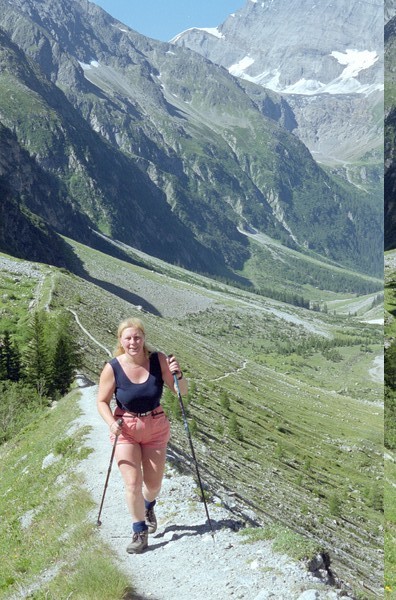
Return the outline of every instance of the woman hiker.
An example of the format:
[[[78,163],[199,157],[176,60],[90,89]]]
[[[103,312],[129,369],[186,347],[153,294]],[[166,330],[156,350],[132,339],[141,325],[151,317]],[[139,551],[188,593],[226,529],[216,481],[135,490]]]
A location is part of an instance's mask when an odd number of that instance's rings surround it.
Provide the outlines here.
[[[167,443],[170,436],[170,424],[160,403],[164,384],[168,386],[172,392],[178,393],[173,374],[177,375],[180,393],[187,394],[187,383],[176,359],[173,355],[168,357],[161,352],[155,351],[147,346],[144,325],[139,319],[131,318],[120,323],[118,330],[118,342],[114,358],[105,365],[100,377],[97,404],[99,413],[109,426],[111,443],[118,436],[115,455],[125,486],[127,506],[132,517],[132,541],[127,547],[128,553],[141,553],[148,547],[148,534],[156,531],[157,523],[154,511],[157,496],[161,488],[165,465]],[[114,393],[117,405],[113,414],[109,405]],[[116,422],[122,418],[122,426]]]

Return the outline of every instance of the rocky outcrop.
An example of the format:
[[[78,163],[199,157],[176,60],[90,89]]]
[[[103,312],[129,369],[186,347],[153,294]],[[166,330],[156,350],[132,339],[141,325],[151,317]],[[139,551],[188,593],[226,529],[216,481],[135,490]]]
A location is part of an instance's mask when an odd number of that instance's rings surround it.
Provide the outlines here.
[[[76,213],[68,203],[63,190],[43,171],[38,166],[20,146],[15,136],[0,123],[0,229],[0,249],[17,257],[27,257],[31,260],[45,262],[59,266],[67,265],[66,250],[63,240],[53,231],[61,226],[66,233],[68,223],[73,225],[73,231],[80,232],[87,230],[87,221],[83,216]],[[48,223],[52,223],[52,228]]]

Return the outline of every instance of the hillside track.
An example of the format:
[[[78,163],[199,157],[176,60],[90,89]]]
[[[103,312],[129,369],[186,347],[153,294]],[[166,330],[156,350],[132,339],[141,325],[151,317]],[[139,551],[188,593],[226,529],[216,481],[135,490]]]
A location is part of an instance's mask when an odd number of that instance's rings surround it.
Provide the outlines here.
[[[168,453],[168,465],[156,510],[159,526],[156,534],[150,537],[148,551],[140,555],[128,555],[124,550],[130,540],[129,519],[125,505],[122,479],[117,469],[112,472],[102,515],[102,525],[98,531],[104,542],[110,546],[119,565],[131,579],[135,599],[140,600],[200,600],[204,597],[210,600],[227,597],[234,597],[243,600],[262,600],[272,598],[279,600],[303,600],[309,596],[318,600],[335,600],[341,596],[346,599],[352,598],[336,587],[332,586],[326,569],[310,572],[305,564],[293,562],[285,556],[272,550],[270,541],[244,543],[244,539],[238,532],[245,527],[246,521],[227,508],[218,497],[209,502],[209,512],[214,532],[213,540],[206,518],[202,503],[198,501],[196,485],[192,476],[183,471],[184,460],[171,446]],[[81,388],[81,414],[73,427],[88,426],[92,429],[85,443],[94,450],[80,466],[87,487],[98,506],[103,487],[103,479],[107,470],[110,447],[107,427],[96,411],[92,409],[97,391],[96,385]],[[96,508],[92,513],[92,520],[96,519]]]
[[[383,428],[380,404],[369,401],[376,387],[367,381],[351,396],[348,390],[325,389],[321,384],[336,385],[316,375],[321,371],[308,365],[313,377],[302,379],[303,372],[285,365],[282,355],[272,364],[267,353],[260,353],[259,343],[275,344],[279,336],[309,337],[313,328],[330,333],[343,324],[352,332],[361,325],[321,314],[292,307],[229,287],[216,285],[212,290],[213,282],[177,268],[166,266],[167,275],[114,259],[87,248],[75,247],[89,272],[94,269],[88,280],[57,271],[50,310],[68,309],[73,314],[76,334],[87,362],[81,370],[91,381],[97,381],[104,360],[108,360],[118,322],[129,315],[142,317],[149,333],[149,340],[157,347],[176,352],[195,391],[189,402],[189,418],[196,420],[197,432],[194,443],[204,479],[212,494],[231,510],[239,511],[241,520],[247,523],[284,525],[321,544],[329,553],[332,567],[340,580],[359,589],[369,585],[373,599],[382,586],[381,563],[381,515],[369,508],[365,498],[380,476],[379,442]],[[137,283],[140,291],[133,296],[144,297],[146,276],[149,282],[150,306],[155,304],[156,313],[149,313],[116,294],[121,285],[133,292]],[[173,449],[180,454],[186,446],[185,433],[177,419],[173,419]],[[342,515],[333,518],[328,510],[331,496],[339,494],[342,501]],[[228,429],[231,414],[236,418],[242,434],[242,440],[235,439]],[[230,400],[230,412],[222,407],[221,396],[225,392]],[[200,301],[188,304],[197,287],[200,291]],[[177,303],[170,302],[174,286],[178,288]],[[159,317],[157,313],[163,313],[166,304],[167,316]],[[189,463],[187,453],[182,462]],[[165,282],[166,293],[160,293]]]

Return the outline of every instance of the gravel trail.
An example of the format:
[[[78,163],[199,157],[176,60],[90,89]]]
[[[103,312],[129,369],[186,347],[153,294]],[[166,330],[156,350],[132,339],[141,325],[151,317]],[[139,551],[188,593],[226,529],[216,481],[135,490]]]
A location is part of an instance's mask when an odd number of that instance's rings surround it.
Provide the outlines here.
[[[130,518],[126,508],[122,480],[115,462],[111,472],[101,517],[102,525],[99,530],[103,540],[111,546],[120,566],[131,578],[131,583],[136,591],[136,600],[221,600],[234,599],[257,600],[334,600],[345,595],[309,572],[304,565],[293,562],[285,556],[272,552],[270,541],[261,541],[247,544],[243,543],[244,539],[237,531],[242,526],[234,515],[220,505],[220,501],[207,504],[215,535],[211,535],[203,504],[198,501],[195,482],[192,477],[179,474],[172,463],[172,456],[169,452],[166,474],[156,509],[158,524],[157,532],[149,538],[149,549],[141,555],[128,555],[125,549],[131,538],[130,529]],[[75,426],[89,425],[92,429],[86,440],[86,445],[94,450],[80,465],[87,487],[99,507],[108,470],[111,451],[107,426],[97,412],[95,404],[97,386],[82,387],[80,404],[83,414],[75,421]],[[99,508],[91,515],[96,523]]]

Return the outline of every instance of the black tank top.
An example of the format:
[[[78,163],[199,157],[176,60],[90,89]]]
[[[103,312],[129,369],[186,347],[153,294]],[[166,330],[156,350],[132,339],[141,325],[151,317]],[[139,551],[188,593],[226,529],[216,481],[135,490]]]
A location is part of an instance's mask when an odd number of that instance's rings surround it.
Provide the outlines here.
[[[127,376],[117,358],[113,358],[109,363],[113,370],[115,378],[115,396],[118,407],[127,411],[139,413],[146,412],[154,409],[160,405],[160,400],[162,395],[164,382],[163,383],[161,368],[157,352],[152,352],[149,357],[149,375],[147,380],[142,383],[133,383]]]

